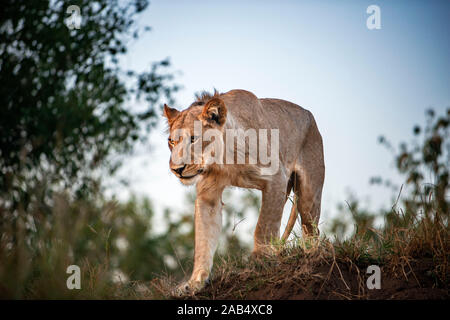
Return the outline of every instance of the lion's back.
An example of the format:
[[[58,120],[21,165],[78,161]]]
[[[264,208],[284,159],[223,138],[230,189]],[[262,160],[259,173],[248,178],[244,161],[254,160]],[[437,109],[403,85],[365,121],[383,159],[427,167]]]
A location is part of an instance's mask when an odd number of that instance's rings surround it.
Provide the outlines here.
[[[300,128],[308,128],[311,121],[312,115],[309,111],[294,103],[285,100],[273,98],[260,98],[248,91],[239,89],[235,89],[220,95],[224,101],[229,113],[245,127],[250,128],[282,128],[296,131]]]

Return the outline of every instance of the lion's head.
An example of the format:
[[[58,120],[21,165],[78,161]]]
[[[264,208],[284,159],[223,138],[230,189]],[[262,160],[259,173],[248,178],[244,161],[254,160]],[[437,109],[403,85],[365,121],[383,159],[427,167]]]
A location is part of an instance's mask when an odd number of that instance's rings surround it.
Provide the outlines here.
[[[167,119],[169,130],[168,145],[171,151],[171,157],[169,163],[171,171],[178,177],[183,184],[188,185],[194,184],[199,181],[202,175],[206,173],[214,163],[211,159],[217,152],[217,147],[212,151],[212,142],[217,143],[218,135],[222,136],[227,116],[227,110],[224,102],[217,92],[213,95],[203,95],[187,109],[179,111],[164,104],[164,115]],[[214,136],[213,140],[210,136]]]

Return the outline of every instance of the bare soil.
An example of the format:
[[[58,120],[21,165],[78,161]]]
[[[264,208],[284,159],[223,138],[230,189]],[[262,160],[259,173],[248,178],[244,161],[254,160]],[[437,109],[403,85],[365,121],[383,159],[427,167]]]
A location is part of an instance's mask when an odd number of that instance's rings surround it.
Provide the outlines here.
[[[198,299],[254,299],[258,300],[271,299],[333,300],[350,299],[388,300],[429,299],[450,299],[448,283],[442,283],[435,275],[437,271],[431,257],[419,260],[408,261],[403,264],[399,263],[394,267],[380,266],[381,272],[381,289],[368,290],[366,282],[370,274],[366,274],[367,266],[357,266],[350,261],[323,260],[312,263],[300,264],[287,263],[275,265],[264,272],[254,272],[254,270],[242,270],[233,274],[229,274],[226,278],[218,276],[212,280],[210,285],[194,297]]]

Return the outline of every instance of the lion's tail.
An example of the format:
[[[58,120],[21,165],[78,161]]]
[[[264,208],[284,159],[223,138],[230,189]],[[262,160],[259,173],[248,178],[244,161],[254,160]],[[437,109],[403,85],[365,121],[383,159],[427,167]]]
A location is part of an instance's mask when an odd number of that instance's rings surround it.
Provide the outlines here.
[[[289,219],[284,232],[281,239],[283,240],[281,241],[286,241],[290,234],[294,226],[297,219],[298,214],[297,205],[298,198],[296,193],[294,192],[293,198],[293,202],[290,214]]]

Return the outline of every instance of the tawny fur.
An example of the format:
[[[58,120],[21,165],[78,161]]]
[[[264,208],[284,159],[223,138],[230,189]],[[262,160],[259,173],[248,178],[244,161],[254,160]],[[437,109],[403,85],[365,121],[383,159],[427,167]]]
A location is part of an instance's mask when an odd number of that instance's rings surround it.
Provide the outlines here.
[[[203,129],[213,128],[221,131],[226,142],[225,129],[279,129],[279,169],[274,175],[264,176],[260,170],[266,166],[259,163],[248,164],[249,156],[245,150],[245,164],[219,164],[209,164],[202,154],[197,164],[187,164],[182,172],[182,176],[174,171],[181,166],[170,163],[170,167],[185,185],[196,184],[197,196],[195,207],[195,251],[193,272],[189,281],[178,288],[180,293],[194,292],[202,288],[209,276],[221,226],[222,192],[228,186],[258,189],[262,191],[262,203],[260,213],[254,234],[254,247],[253,252],[257,254],[266,252],[272,239],[278,239],[283,209],[290,192],[294,191],[294,206],[283,239],[287,239],[297,218],[297,209],[300,214],[303,232],[310,235],[318,232],[317,226],[320,218],[321,195],[325,172],[322,139],[313,116],[309,111],[293,103],[278,99],[258,99],[253,93],[243,90],[233,90],[223,94],[216,92],[212,95],[205,93],[197,97],[197,101],[185,110],[180,112],[167,106],[163,109],[171,133],[176,129],[184,128],[193,133],[194,120],[202,121]],[[168,141],[171,148],[178,142]],[[203,141],[203,147],[207,146],[209,142]],[[183,176],[192,178],[182,179]]]

